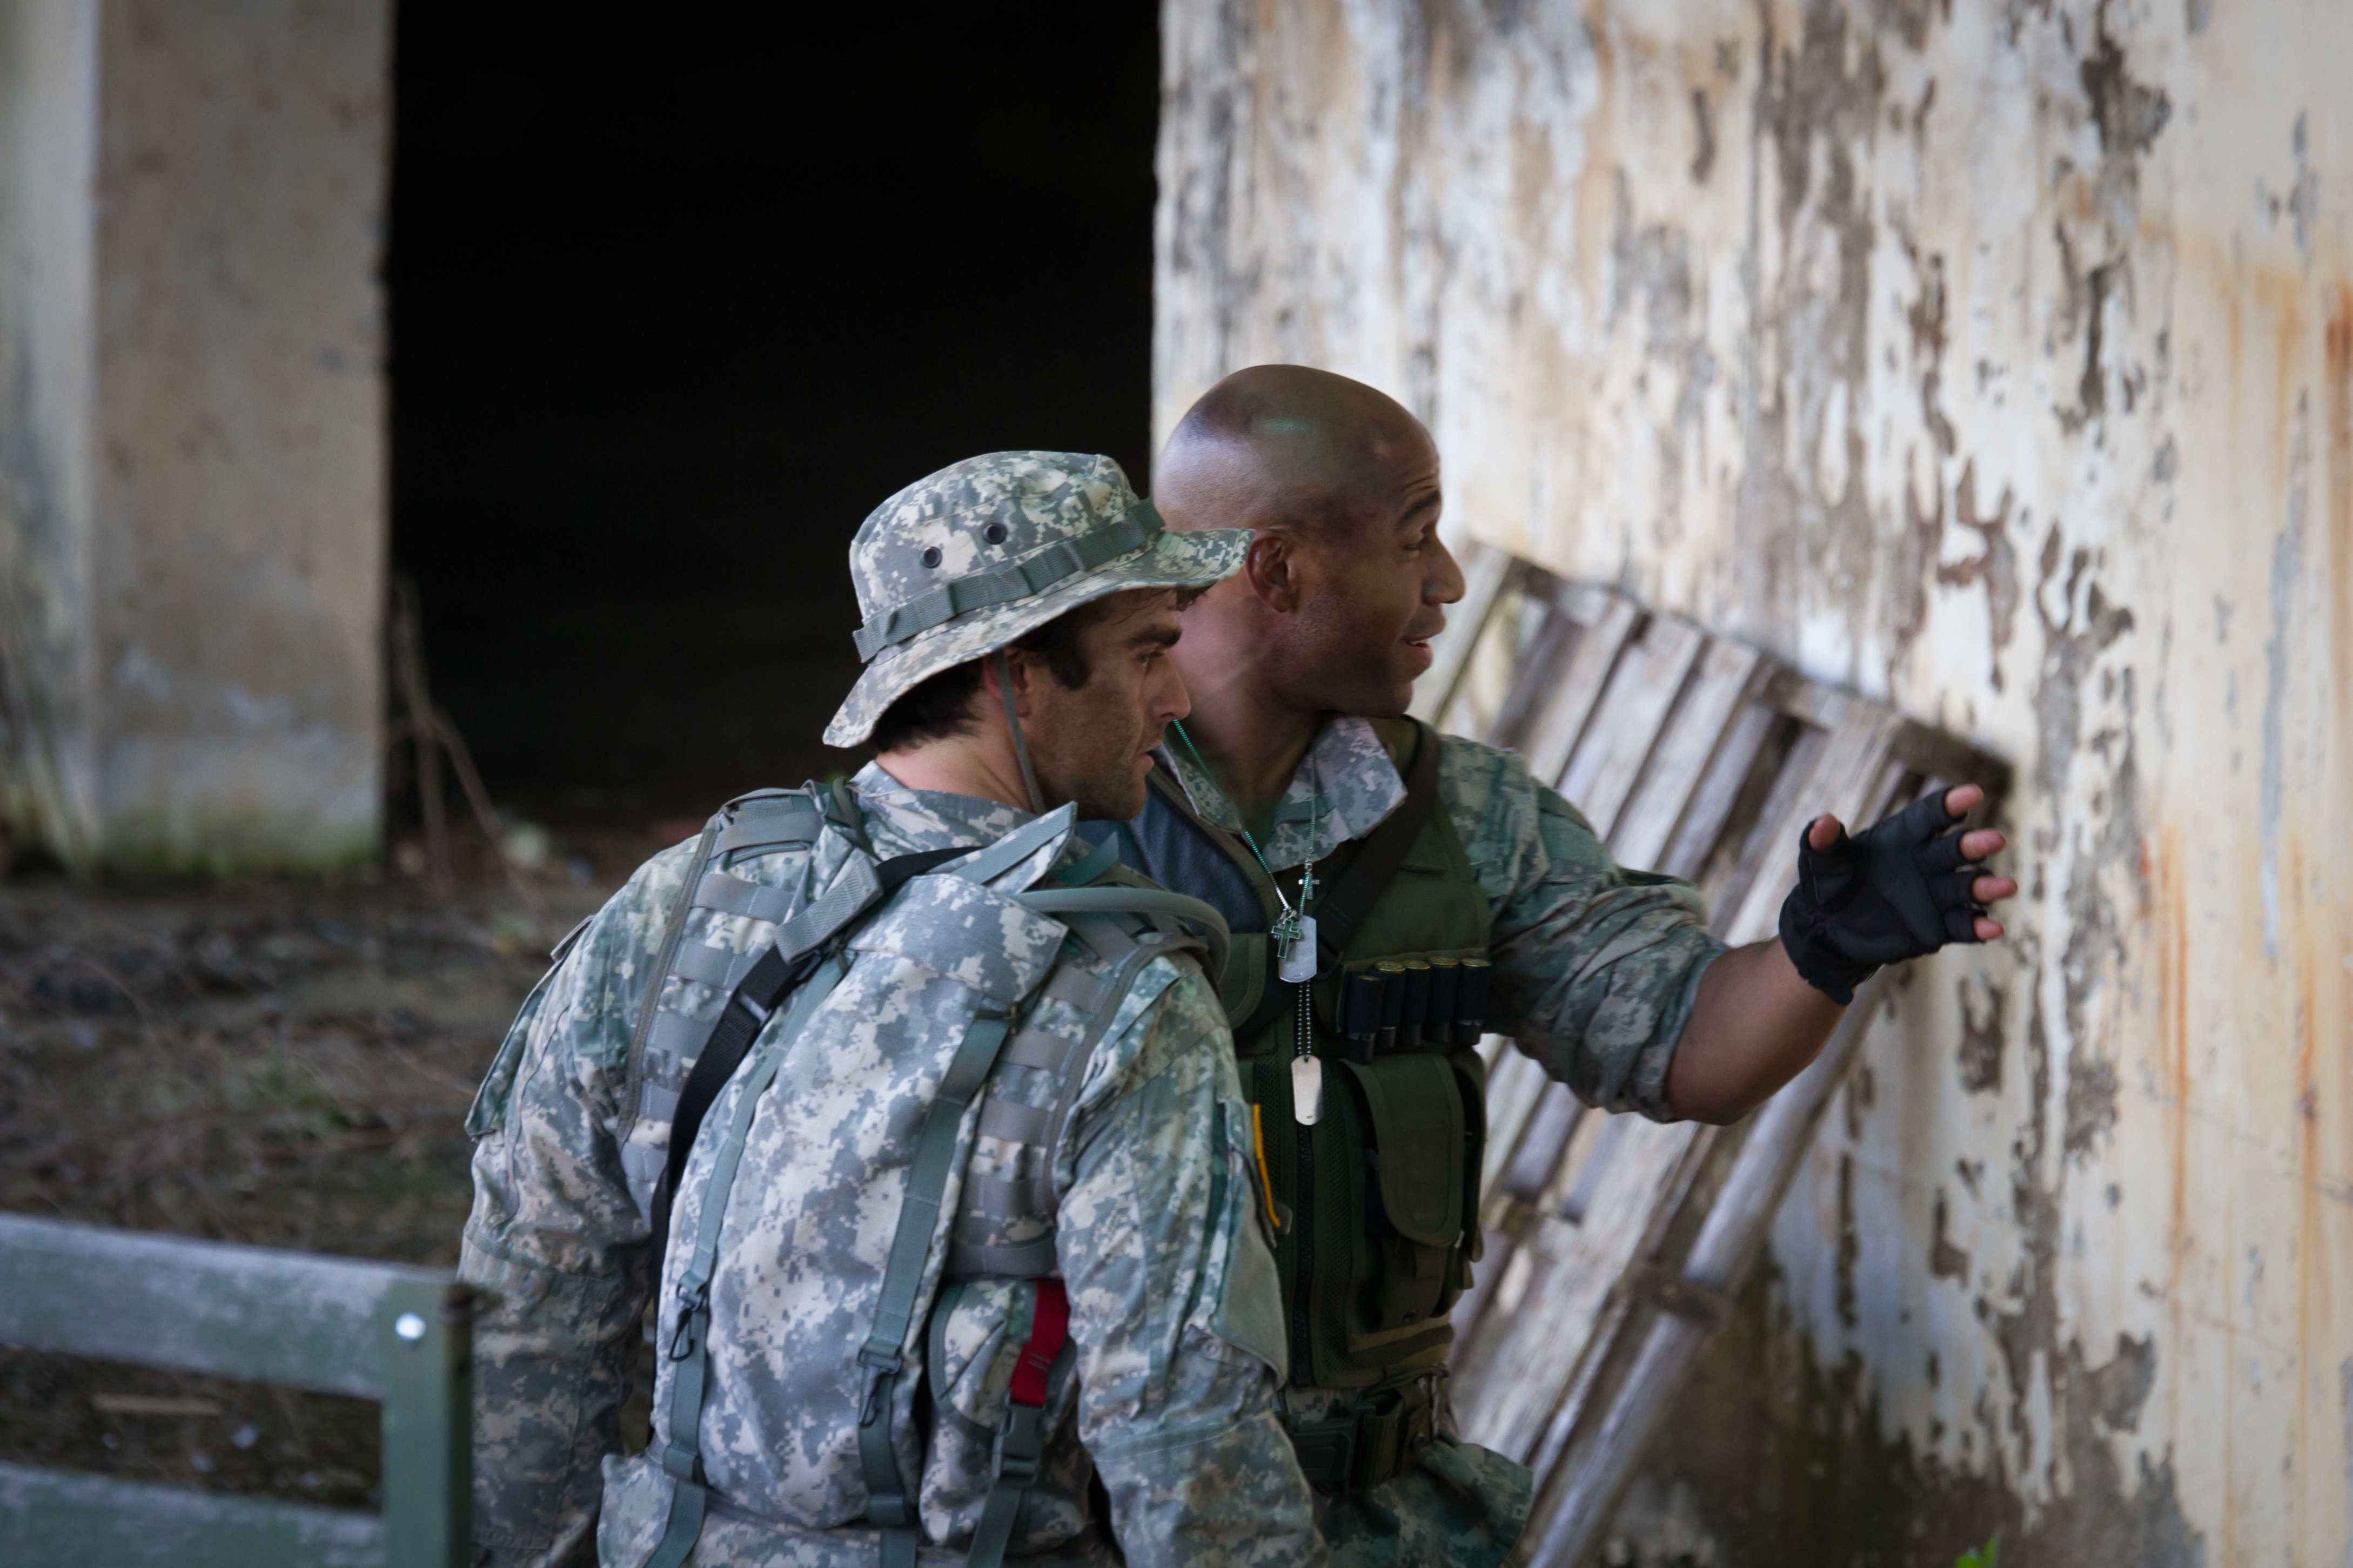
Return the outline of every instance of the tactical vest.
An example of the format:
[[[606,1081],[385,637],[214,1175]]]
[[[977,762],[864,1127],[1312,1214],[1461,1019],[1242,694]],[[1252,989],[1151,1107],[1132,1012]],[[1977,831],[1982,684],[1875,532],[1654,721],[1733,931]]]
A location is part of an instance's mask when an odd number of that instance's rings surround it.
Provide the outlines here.
[[[1475,1048],[1482,1026],[1492,913],[1454,826],[1435,794],[1440,737],[1414,721],[1373,721],[1408,784],[1408,798],[1372,833],[1342,846],[1318,865],[1320,973],[1304,987],[1281,982],[1267,931],[1281,908],[1271,881],[1240,837],[1198,816],[1179,786],[1155,769],[1147,806],[1114,840],[1147,877],[1216,906],[1234,932],[1222,995],[1234,1027],[1244,1092],[1256,1108],[1271,1191],[1288,1215],[1277,1249],[1294,1386],[1356,1392],[1318,1419],[1288,1418],[1308,1479],[1327,1490],[1372,1489],[1409,1468],[1434,1435],[1452,1330],[1449,1316],[1480,1254],[1479,1190],[1484,1134],[1484,1066]],[[1324,1068],[1321,1120],[1308,1127],[1294,1118],[1292,1066],[1303,1024]],[[1377,871],[1376,858],[1395,863],[1366,908],[1339,910],[1353,871]],[[1282,893],[1296,903],[1301,871],[1281,872]]]
[[[969,1563],[992,1568],[1026,1533],[1027,1501],[1050,1433],[1071,1405],[1069,1305],[1056,1271],[1050,1163],[1094,1047],[1137,974],[1155,956],[1206,949],[1215,981],[1226,937],[1212,910],[1151,887],[1103,851],[1019,891],[987,887],[1054,843],[1066,822],[1042,817],[991,844],[874,861],[849,795],[812,786],[733,801],[706,830],[662,941],[662,975],[638,1023],[637,1121],[625,1143],[625,1163],[659,1239],[675,1197],[679,1232],[662,1253],[654,1444],[624,1469],[624,1494],[655,1510],[626,1505],[607,1525],[645,1536],[628,1554],[649,1568],[677,1568],[706,1532],[719,1492],[701,1441],[707,1412],[735,1432],[753,1396],[713,1383],[713,1337],[838,1308],[858,1321],[840,1343],[809,1344],[779,1384],[802,1439],[830,1429],[840,1447],[855,1431],[855,1468],[782,1470],[793,1455],[724,1453],[726,1462],[799,1500],[761,1530],[825,1531],[846,1507],[879,1529],[882,1568],[910,1568],[921,1540],[918,1495],[975,1517]],[[904,1184],[880,1278],[828,1279],[817,1298],[792,1283],[803,1258],[732,1258],[723,1243],[749,1222],[730,1201],[789,1188],[813,1193],[807,1214],[831,1215],[826,1181],[762,1163],[796,1157],[788,1108],[770,1098],[807,1024],[846,981],[849,1005],[868,1005],[885,1079],[937,1069],[912,1149],[879,1143],[870,1178]],[[988,1455],[980,1472],[942,1478],[928,1467],[920,1412],[925,1404]],[[791,887],[734,876],[728,857],[808,847]],[[1027,1099],[978,1098],[1000,1062],[1022,1068]],[[955,1151],[965,1136],[990,1140],[995,1174],[956,1168]],[[1032,1016],[1047,997],[1068,1005],[1061,1026],[1042,1029]],[[944,1257],[930,1257],[938,1214],[955,1204]],[[1076,936],[1091,957],[1083,966],[1061,958],[1064,936]],[[786,1137],[754,1135],[764,1102]],[[850,978],[871,957],[892,981]]]

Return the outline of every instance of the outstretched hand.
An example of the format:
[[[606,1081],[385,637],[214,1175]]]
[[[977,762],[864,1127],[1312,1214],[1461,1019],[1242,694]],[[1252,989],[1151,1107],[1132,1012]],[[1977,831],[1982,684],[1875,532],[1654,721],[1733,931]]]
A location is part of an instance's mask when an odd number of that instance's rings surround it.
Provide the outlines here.
[[[1994,829],[1975,829],[1950,839],[1957,855],[1957,864],[1982,861],[2007,847],[2006,836]],[[2018,884],[2010,877],[1974,874],[1968,889],[1969,901],[1981,906],[1989,905],[2016,895]],[[1807,830],[1807,847],[1818,851],[1829,851],[1847,832],[1836,816],[1826,814],[1813,820]],[[1982,787],[1966,784],[1945,792],[1943,809],[1951,820],[1962,819],[1986,798]],[[1973,915],[1972,935],[1980,942],[1996,941],[2004,934],[2004,925],[1984,913]]]
[[[1883,965],[1925,955],[1948,943],[1994,941],[2004,931],[1986,906],[2017,891],[2011,879],[1989,875],[1979,859],[2004,847],[2004,837],[1994,830],[1954,831],[1955,822],[1985,798],[1980,787],[1966,784],[1922,798],[1852,837],[1833,816],[1816,818],[1800,837],[1797,884],[1783,904],[1779,922],[1781,944],[1800,978],[1843,1006],[1852,1000],[1853,989]]]
[[[1779,936],[1725,953],[1703,971],[1694,1004],[1670,1064],[1666,1092],[1675,1114],[1720,1124],[1736,1121],[1792,1079],[1820,1051],[1859,984],[1883,965],[1922,955],[1950,942],[1994,941],[2005,931],[1986,907],[2017,893],[2012,879],[1990,874],[1981,862],[2007,847],[2003,834],[1987,828],[1956,833],[1953,825],[1985,799],[1978,785],[1962,785],[1920,800],[1855,836],[1828,814],[1810,823],[1801,837],[1798,883],[1782,907]]]

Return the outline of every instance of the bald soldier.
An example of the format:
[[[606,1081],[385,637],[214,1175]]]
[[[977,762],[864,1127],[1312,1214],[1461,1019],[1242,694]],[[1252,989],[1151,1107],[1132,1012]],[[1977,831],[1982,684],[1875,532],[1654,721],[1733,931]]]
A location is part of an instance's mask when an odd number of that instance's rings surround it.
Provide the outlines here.
[[[1882,964],[2002,933],[1985,908],[2016,890],[1978,863],[2005,847],[1999,832],[1953,830],[1982,792],[1961,786],[1852,837],[1827,815],[1809,826],[1778,939],[1727,952],[1690,885],[1614,864],[1587,820],[1510,752],[1431,731],[1402,716],[1463,578],[1438,533],[1442,504],[1439,451],[1417,419],[1374,388],[1307,367],[1269,365],[1237,372],[1203,396],[1172,435],[1157,471],[1155,501],[1172,529],[1254,530],[1242,569],[1202,596],[1174,650],[1193,706],[1158,751],[1144,812],[1109,829],[1124,859],[1159,882],[1217,906],[1236,934],[1223,994],[1281,1223],[1277,1257],[1290,1358],[1281,1409],[1335,1559],[1479,1565],[1502,1562],[1525,1521],[1530,1476],[1517,1463],[1455,1438],[1444,1397],[1451,1311],[1477,1257],[1484,1073],[1474,1047],[1482,1031],[1504,1034],[1590,1105],[1661,1119],[1732,1122],[1791,1079],[1821,1048],[1859,983]]]

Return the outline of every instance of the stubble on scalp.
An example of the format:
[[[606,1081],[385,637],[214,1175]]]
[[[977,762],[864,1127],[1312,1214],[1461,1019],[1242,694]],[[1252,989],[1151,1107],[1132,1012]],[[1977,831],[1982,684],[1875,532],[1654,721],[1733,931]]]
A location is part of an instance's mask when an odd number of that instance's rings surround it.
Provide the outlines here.
[[[1412,415],[1383,393],[1344,376],[1302,365],[1271,364],[1247,368],[1225,377],[1190,408],[1164,448],[1155,477],[1155,502],[1171,528],[1241,527],[1286,530],[1329,537],[1348,532],[1380,510],[1380,499],[1366,479],[1405,443],[1429,441]]]

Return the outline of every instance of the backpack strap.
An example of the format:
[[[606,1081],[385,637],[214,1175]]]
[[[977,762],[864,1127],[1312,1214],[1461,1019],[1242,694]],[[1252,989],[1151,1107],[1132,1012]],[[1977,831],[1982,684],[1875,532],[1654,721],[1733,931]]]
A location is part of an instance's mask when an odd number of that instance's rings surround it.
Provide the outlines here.
[[[829,784],[830,808],[824,811],[826,818],[845,832],[858,847],[871,855],[871,844],[866,834],[863,816],[847,779],[836,776]],[[809,788],[814,799],[816,786],[812,784]]]
[[[1338,965],[1354,934],[1388,885],[1438,803],[1440,739],[1430,727],[1414,719],[1415,752],[1405,772],[1406,797],[1362,840],[1356,852],[1318,902],[1315,910],[1319,970],[1327,973]]]
[[[1110,914],[1072,912],[1070,930],[1112,968],[1100,981],[1068,971],[1056,971],[1039,994],[1057,994],[1087,1016],[1087,1030],[1075,1040],[1039,1030],[1018,1030],[997,1059],[1051,1074],[1058,1086],[1051,1106],[1015,1105],[992,1096],[981,1108],[981,1133],[1055,1150],[1085,1076],[1085,1068],[1141,970],[1158,956],[1201,944],[1189,937],[1144,932],[1144,942],[1129,935],[1129,925]],[[948,1232],[948,1257],[940,1268],[943,1279],[1039,1279],[1052,1273],[1059,1261],[1051,1230],[1012,1245],[988,1240],[991,1222],[998,1229],[1013,1215],[1034,1215],[1048,1205],[1021,1183],[991,1183],[980,1177],[965,1179],[965,1209]]]
[[[1035,1282],[1031,1330],[1009,1381],[1008,1411],[997,1443],[991,1483],[966,1560],[967,1568],[999,1568],[1040,1468],[1046,1436],[1043,1420],[1050,1384],[1073,1358],[1069,1331],[1070,1310],[1065,1282],[1058,1279],[1041,1279]]]
[[[904,1364],[902,1350],[920,1303],[916,1300],[965,1111],[986,1081],[1008,1037],[1010,1013],[983,1011],[972,1022],[926,1114],[890,1250],[872,1329],[856,1358],[862,1372],[859,1447],[869,1495],[868,1520],[882,1531],[881,1568],[913,1568],[921,1539],[917,1504],[899,1469],[892,1440],[895,1382]],[[1104,888],[1045,889],[1015,895],[1015,900],[1039,912],[1085,916],[1127,913],[1199,923],[1222,945],[1227,933],[1223,918],[1204,903],[1155,889]],[[1167,946],[1140,944],[1106,993],[1089,1038],[1096,1037],[1145,959]],[[1020,1500],[1036,1475],[1036,1459],[1020,1460],[1017,1446],[1015,1463],[1029,1466],[1005,1501],[993,1486],[990,1503],[1000,1515],[998,1527],[1008,1539]],[[1024,1421],[1032,1449],[1043,1447],[1035,1409],[1029,1415],[1008,1415],[1008,1422]],[[1064,1335],[1067,1328],[1067,1298],[1061,1298]],[[1007,1446],[999,1443],[1000,1478]]]
[[[644,1568],[680,1568],[700,1538],[709,1501],[699,1447],[700,1421],[708,1384],[710,1312],[708,1289],[714,1274],[727,1200],[758,1104],[786,1057],[783,1048],[772,1048],[762,1055],[743,1087],[700,1211],[693,1251],[680,1283],[680,1311],[668,1353],[677,1364],[671,1389],[669,1436],[660,1462],[675,1484],[665,1531]],[[777,1036],[781,1042],[794,1038],[847,972],[848,963],[839,950],[828,949],[796,997]]]
[[[913,1568],[920,1542],[918,1501],[899,1470],[893,1442],[895,1383],[905,1363],[902,1350],[914,1320],[925,1259],[949,1177],[963,1114],[982,1088],[1008,1035],[1010,1010],[990,1008],[976,1013],[948,1066],[937,1094],[926,1110],[888,1257],[872,1326],[855,1360],[861,1371],[859,1447],[868,1492],[867,1521],[881,1531],[881,1568]]]
[[[637,1060],[642,1055],[658,1010],[663,978],[674,961],[689,910],[695,903],[697,890],[714,851],[715,841],[726,824],[724,809],[708,821],[701,836],[687,874],[668,916],[654,973],[655,982],[648,987],[631,1040],[631,1060]]]
[[[911,878],[970,852],[966,847],[954,847],[895,857],[876,866],[860,854],[849,862],[831,890],[783,925],[735,987],[681,1089],[672,1118],[664,1166],[653,1190],[649,1216],[652,1256],[658,1268],[666,1253],[670,1215],[689,1156],[705,1115],[738,1067],[779,1000],[813,975],[832,940],[861,914]]]
[[[1050,914],[1130,914],[1144,917],[1166,934],[1181,934],[1180,923],[1198,927],[1208,945],[1208,976],[1213,988],[1219,984],[1229,953],[1230,939],[1227,921],[1215,908],[1198,899],[1155,888],[1116,886],[1068,889],[1048,889],[1014,895],[1014,900],[1037,912]]]
[[[770,923],[785,922],[803,895],[801,888],[754,882],[721,869],[738,857],[816,843],[828,821],[812,784],[797,790],[759,790],[729,801],[705,826],[670,913],[632,1036],[625,1095],[632,1129],[641,1123],[672,1124],[681,1090],[715,1027],[715,1021],[691,1017],[675,995],[663,1005],[670,978],[696,983],[726,996],[744,978],[760,956],[684,941],[689,917],[699,909],[710,917],[736,916]],[[652,1217],[652,1194],[666,1163],[666,1151],[629,1136],[619,1152],[633,1199]]]

